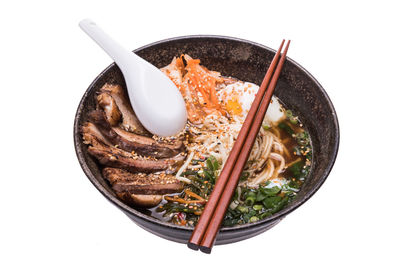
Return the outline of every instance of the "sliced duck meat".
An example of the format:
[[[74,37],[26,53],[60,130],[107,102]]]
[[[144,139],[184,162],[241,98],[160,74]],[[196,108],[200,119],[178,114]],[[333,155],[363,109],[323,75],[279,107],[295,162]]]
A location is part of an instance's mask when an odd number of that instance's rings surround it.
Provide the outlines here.
[[[183,188],[183,184],[176,179],[174,175],[163,173],[153,173],[149,174],[145,173],[132,173],[121,169],[115,168],[103,168],[103,176],[111,183],[112,187],[117,193],[124,192],[135,194],[156,195],[180,192]]]
[[[113,98],[122,116],[121,126],[124,130],[135,133],[141,135],[151,136],[151,134],[145,129],[136,116],[130,104],[129,99],[124,90],[120,85],[114,84],[106,84],[101,88],[100,92],[104,92],[109,94]]]
[[[91,144],[100,142],[105,145],[110,146],[114,146],[113,144],[109,142],[94,124],[90,122],[86,122],[81,128],[81,131],[83,139],[83,143],[86,144]]]
[[[164,143],[157,141],[152,138],[135,134],[124,130],[118,127],[113,127],[109,124],[103,111],[99,110],[95,110],[89,114],[90,120],[95,123],[102,134],[113,144],[126,151],[131,152],[133,151],[139,155],[146,156],[150,156],[156,158],[167,158],[172,157],[184,151],[184,145],[182,141],[177,139],[173,140],[169,143]]]
[[[83,127],[82,130],[85,143],[90,145],[88,148],[88,152],[98,160],[102,164],[106,166],[125,169],[134,172],[143,172],[148,173],[160,171],[174,172],[182,163],[186,156],[179,154],[174,157],[160,160],[148,157],[142,157],[137,155],[109,145],[106,145],[107,140],[103,136],[99,136],[96,131],[95,133],[91,127]]]
[[[119,123],[121,119],[121,113],[115,101],[111,96],[110,94],[106,93],[102,93],[97,96],[97,101],[100,107],[103,109],[106,116],[107,120],[111,126],[117,126]]]
[[[101,164],[112,167],[121,168],[134,172],[144,172],[148,173],[167,170],[173,172],[177,169],[176,164],[183,161],[183,155],[175,158],[161,160],[141,159],[136,159],[129,157],[125,155],[126,152],[122,150],[116,149],[111,149],[108,147],[89,147],[88,151],[92,156],[96,157]],[[125,152],[125,153],[120,153],[121,152]]]

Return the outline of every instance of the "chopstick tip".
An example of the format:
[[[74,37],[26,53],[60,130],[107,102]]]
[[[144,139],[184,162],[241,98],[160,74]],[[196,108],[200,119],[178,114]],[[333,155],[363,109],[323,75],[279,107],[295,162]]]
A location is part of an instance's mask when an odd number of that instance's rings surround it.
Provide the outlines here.
[[[196,244],[189,242],[188,241],[187,245],[189,248],[197,251],[199,248],[200,247]]]
[[[286,42],[286,46],[283,53],[283,55],[285,58],[290,44],[291,42],[291,40],[288,40],[287,44]]]
[[[212,250],[212,248],[203,246],[200,246],[200,251],[207,254],[210,254]]]

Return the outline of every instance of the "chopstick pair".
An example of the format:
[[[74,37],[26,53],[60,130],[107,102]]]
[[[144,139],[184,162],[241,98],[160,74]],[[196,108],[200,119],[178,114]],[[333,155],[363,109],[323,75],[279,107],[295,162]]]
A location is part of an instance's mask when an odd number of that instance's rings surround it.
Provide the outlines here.
[[[248,113],[237,138],[217,181],[205,207],[187,245],[190,248],[196,250],[200,249],[203,253],[211,253],[218,232],[233,195],[237,187],[240,176],[243,170],[251,151],[269,105],[271,98],[284,63],[290,42],[289,39],[282,55],[280,56],[281,50],[286,40],[283,40],[270,65],[256,96]]]

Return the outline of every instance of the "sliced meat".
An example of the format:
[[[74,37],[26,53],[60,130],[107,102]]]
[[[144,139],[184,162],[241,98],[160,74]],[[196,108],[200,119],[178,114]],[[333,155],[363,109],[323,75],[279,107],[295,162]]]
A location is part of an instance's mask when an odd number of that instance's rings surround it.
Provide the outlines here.
[[[87,151],[93,156],[97,158],[100,163],[107,166],[125,169],[134,172],[144,172],[148,173],[167,170],[171,172],[175,171],[178,163],[182,163],[184,157],[180,154],[174,158],[170,158],[161,160],[157,160],[142,158],[138,158],[133,155],[132,154],[120,149],[99,144],[95,146],[90,146]]]
[[[122,115],[122,120],[121,127],[127,131],[135,133],[141,135],[151,136],[151,134],[145,129],[137,118],[130,104],[129,99],[122,87],[120,85],[110,84],[105,84],[100,91],[107,93],[113,98],[119,110]]]
[[[150,156],[156,158],[167,158],[172,157],[180,153],[184,150],[184,145],[182,141],[176,139],[168,143],[162,143],[155,140],[149,137],[142,136],[123,130],[118,127],[113,127],[109,124],[103,111],[99,110],[95,110],[89,114],[90,120],[95,123],[102,134],[113,144],[126,151],[131,152],[133,151],[139,155],[146,156]]]
[[[162,173],[155,174],[153,173],[149,174],[143,173],[131,173],[127,171],[121,169],[113,168],[105,168],[103,171],[103,176],[111,183],[112,187],[117,193],[124,192],[135,194],[156,195],[180,192],[183,188],[183,184],[176,179],[174,175]]]
[[[117,126],[119,123],[121,119],[121,113],[115,101],[111,96],[110,94],[106,93],[102,93],[97,96],[97,101],[100,107],[103,109],[106,116],[107,120],[111,126]]]
[[[105,145],[109,146],[113,146],[113,144],[109,142],[94,124],[90,122],[86,122],[81,128],[81,131],[83,139],[83,143],[86,144],[91,144],[100,142]]]
[[[88,148],[88,152],[98,160],[102,165],[113,167],[120,168],[134,172],[143,172],[147,173],[161,171],[174,172],[182,163],[185,158],[182,154],[178,154],[177,156],[160,160],[152,159],[148,157],[144,158],[115,147],[106,144],[107,140],[102,135],[98,135],[98,131],[94,130],[98,128],[91,126],[93,127],[82,127],[82,130],[84,138],[84,142],[90,145]]]
[[[133,206],[139,206],[145,208],[149,208],[157,206],[161,201],[162,199],[162,195],[146,195],[132,194],[125,192],[121,192],[123,193],[117,193],[117,196],[123,201],[127,204]]]

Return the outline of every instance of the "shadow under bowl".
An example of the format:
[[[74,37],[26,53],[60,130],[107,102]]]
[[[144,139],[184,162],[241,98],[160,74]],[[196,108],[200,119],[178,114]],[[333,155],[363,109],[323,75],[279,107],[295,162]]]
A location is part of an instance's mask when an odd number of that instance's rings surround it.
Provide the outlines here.
[[[223,244],[235,242],[255,236],[271,228],[286,216],[308,200],[320,187],[326,179],[335,162],[339,144],[339,126],[335,110],[327,94],[315,78],[302,67],[291,59],[287,58],[274,94],[283,102],[285,106],[297,114],[311,136],[313,151],[313,159],[310,173],[296,199],[285,208],[274,215],[254,223],[222,228],[217,237],[216,244]],[[222,75],[234,77],[244,81],[260,84],[276,51],[265,46],[249,41],[230,37],[201,35],[179,37],[156,42],[134,50],[135,53],[159,68],[168,65],[173,57],[186,53],[193,57],[201,59],[201,64],[212,70],[219,71]],[[77,110],[74,126],[74,141],[77,156],[83,170],[94,186],[112,203],[122,211],[137,224],[148,231],[167,239],[178,242],[187,243],[193,229],[189,227],[175,225],[161,221],[123,203],[115,194],[101,174],[101,170],[98,164],[88,153],[79,130],[80,126],[87,120],[88,112],[95,108],[95,95],[105,83],[116,83],[125,87],[123,76],[115,62],[108,67],[96,77],[83,96]]]

